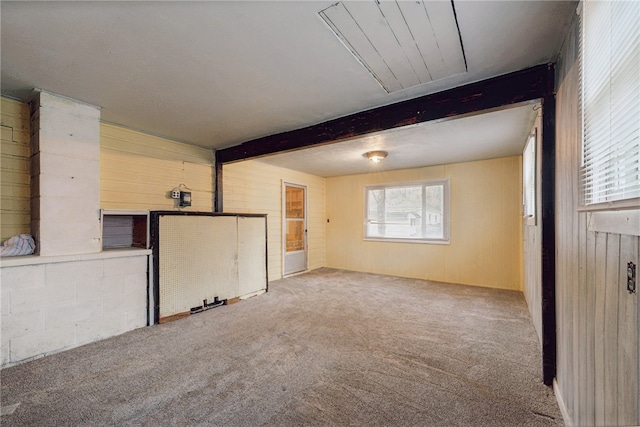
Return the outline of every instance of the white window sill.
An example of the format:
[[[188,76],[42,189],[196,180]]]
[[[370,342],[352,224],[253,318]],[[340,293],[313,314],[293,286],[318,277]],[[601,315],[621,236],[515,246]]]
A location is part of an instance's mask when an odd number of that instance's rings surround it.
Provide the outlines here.
[[[384,238],[366,237],[362,240],[367,241],[383,242],[392,243],[404,243],[425,244],[448,245],[450,244],[450,240],[437,240],[415,239],[389,238]]]
[[[616,234],[640,236],[640,209],[632,209],[628,210],[608,211],[593,211],[587,213],[588,229],[591,231],[612,233]]]

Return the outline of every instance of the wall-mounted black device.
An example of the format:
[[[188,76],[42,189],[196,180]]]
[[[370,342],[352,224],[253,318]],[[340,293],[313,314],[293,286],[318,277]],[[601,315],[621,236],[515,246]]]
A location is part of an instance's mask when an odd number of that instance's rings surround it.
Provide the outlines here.
[[[175,188],[171,191],[171,198],[178,200],[178,207],[186,207],[191,206],[192,199],[191,198],[191,193],[190,189],[185,186],[184,184],[180,184],[180,186]]]

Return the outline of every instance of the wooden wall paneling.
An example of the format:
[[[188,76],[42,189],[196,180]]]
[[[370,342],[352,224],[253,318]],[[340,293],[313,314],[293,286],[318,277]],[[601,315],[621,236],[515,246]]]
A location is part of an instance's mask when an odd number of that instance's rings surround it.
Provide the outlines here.
[[[328,267],[448,282],[508,289],[521,291],[520,275],[521,255],[519,243],[522,230],[520,178],[519,168],[521,156],[438,166],[327,178],[326,206],[328,218],[326,244],[327,252],[326,263]],[[447,245],[409,244],[372,241],[363,241],[363,189],[365,185],[372,185],[388,182],[408,182],[449,177],[451,184],[451,243]]]
[[[595,371],[595,300],[596,254],[596,233],[587,230],[586,237],[586,261],[587,273],[583,291],[585,304],[584,309],[584,344],[583,342],[584,354],[583,365],[585,366],[584,371],[584,378],[579,378],[584,385],[582,392],[584,396],[584,401],[582,425],[594,425],[595,421],[595,383],[594,379]]]
[[[595,285],[594,318],[594,417],[595,425],[604,425],[605,421],[604,406],[605,399],[604,368],[606,362],[605,357],[605,328],[606,262],[596,262],[594,259],[594,267],[595,271],[594,278]],[[606,259],[607,255],[607,244],[608,236],[604,233],[595,233],[595,253]]]
[[[3,241],[15,235],[30,232],[31,226],[31,218],[30,157],[31,153],[30,142],[30,112],[28,104],[4,98],[1,98],[0,141],[0,161],[2,168],[0,175],[0,214],[1,218],[0,225],[0,241]]]
[[[541,272],[541,214],[541,186],[540,179],[536,179],[536,217],[535,224],[528,223],[525,219],[522,226],[523,230],[522,252],[523,254],[523,283],[524,293],[531,316],[541,345],[542,341]],[[540,149],[542,133],[542,119],[540,111],[537,116],[533,127],[531,131],[532,133],[537,130],[538,138],[536,150],[536,176],[541,177],[541,162],[542,154]],[[559,328],[557,332],[561,332]]]
[[[212,150],[199,147],[189,144],[164,138],[123,127],[106,123],[101,123],[100,127],[101,137],[101,147],[136,155],[143,158],[150,157],[173,161],[179,159],[187,162],[199,164],[213,164],[213,154]]]
[[[579,136],[578,89],[577,85],[579,72],[577,60],[577,27],[574,19],[562,48],[557,65],[557,116],[556,196],[557,263],[556,281],[561,298],[557,306],[559,335],[558,340],[557,393],[561,396],[557,399],[565,404],[567,423],[576,424],[579,417],[581,391],[579,387],[581,330],[580,305],[580,280],[586,261],[582,261],[579,242],[581,237],[586,231],[586,223],[580,221],[577,211]]]
[[[585,363],[586,343],[585,334],[586,294],[584,288],[586,282],[587,270],[587,249],[585,244],[578,245],[578,286],[573,289],[574,297],[578,303],[574,308],[574,326],[576,334],[574,336],[574,349],[577,350],[574,354],[573,384],[574,392],[574,422],[578,425],[582,425],[584,418],[584,410],[586,402],[586,397],[585,392],[587,371]],[[586,241],[587,229],[586,216],[580,214],[579,219],[579,227],[578,241],[582,243]]]
[[[168,191],[182,183],[192,190],[192,206],[186,210],[211,212],[213,208],[213,156],[211,151],[201,148],[112,125],[101,123],[100,174],[100,202],[103,209],[137,210],[172,209],[176,206],[174,200],[168,197]]]
[[[617,354],[618,374],[617,383],[618,405],[618,425],[632,425],[636,423],[638,416],[637,400],[639,375],[637,362],[638,358],[637,345],[638,336],[637,301],[637,293],[629,293],[626,288],[627,280],[627,262],[633,262],[638,265],[638,250],[637,237],[623,234],[620,238],[620,254],[618,266],[619,274],[619,280],[617,284],[618,294],[618,350]],[[610,268],[617,268],[613,264]]]
[[[216,153],[215,170],[215,177],[214,200],[214,206],[215,212],[219,213],[224,212],[223,197],[224,192],[223,179],[223,164],[217,161],[218,158]]]
[[[558,110],[557,108],[558,122],[557,130],[558,138],[556,161],[558,165],[557,170],[557,193],[564,195],[558,198],[556,207],[557,213],[558,246],[557,251],[557,276],[563,280],[557,280],[557,287],[560,298],[558,302],[558,359],[557,382],[571,419],[574,413],[574,403],[573,371],[578,368],[574,362],[575,353],[573,344],[576,334],[574,329],[575,323],[574,311],[578,303],[574,297],[574,282],[577,282],[578,265],[575,241],[579,231],[579,225],[572,208],[571,200],[565,197],[567,184],[572,182],[572,168],[567,164],[567,160],[572,158],[573,145],[565,142],[570,139],[571,127],[565,123],[571,103],[566,100],[571,96],[570,85],[563,82],[558,91],[557,98]]]
[[[614,234],[608,234],[607,252],[605,261],[606,265],[605,318],[604,330],[605,350],[605,359],[603,384],[605,389],[604,392],[605,397],[604,402],[604,419],[606,424],[613,425],[617,425],[617,381],[618,375],[617,371],[618,327],[618,297],[619,273],[620,235]]]
[[[325,265],[325,230],[326,226],[325,207],[325,182],[324,178],[272,166],[255,161],[238,162],[224,166],[224,177],[223,190],[225,194],[224,208],[227,213],[235,212],[244,213],[267,213],[269,255],[268,259],[270,280],[276,280],[282,277],[282,229],[281,210],[282,180],[308,185],[308,265],[309,269],[319,268]]]

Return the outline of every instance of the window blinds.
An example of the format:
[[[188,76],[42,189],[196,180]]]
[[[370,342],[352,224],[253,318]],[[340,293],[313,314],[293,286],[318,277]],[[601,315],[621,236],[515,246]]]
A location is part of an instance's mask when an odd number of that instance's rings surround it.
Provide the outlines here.
[[[581,101],[583,125],[582,194],[582,205],[588,205],[640,198],[640,1],[583,1],[581,32]]]

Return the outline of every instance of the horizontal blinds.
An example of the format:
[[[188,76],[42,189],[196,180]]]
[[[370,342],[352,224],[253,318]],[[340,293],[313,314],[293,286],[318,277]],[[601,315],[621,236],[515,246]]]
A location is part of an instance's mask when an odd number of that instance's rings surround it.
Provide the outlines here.
[[[582,202],[587,205],[631,199],[640,197],[640,1],[584,1],[582,18],[581,67],[583,129]]]

